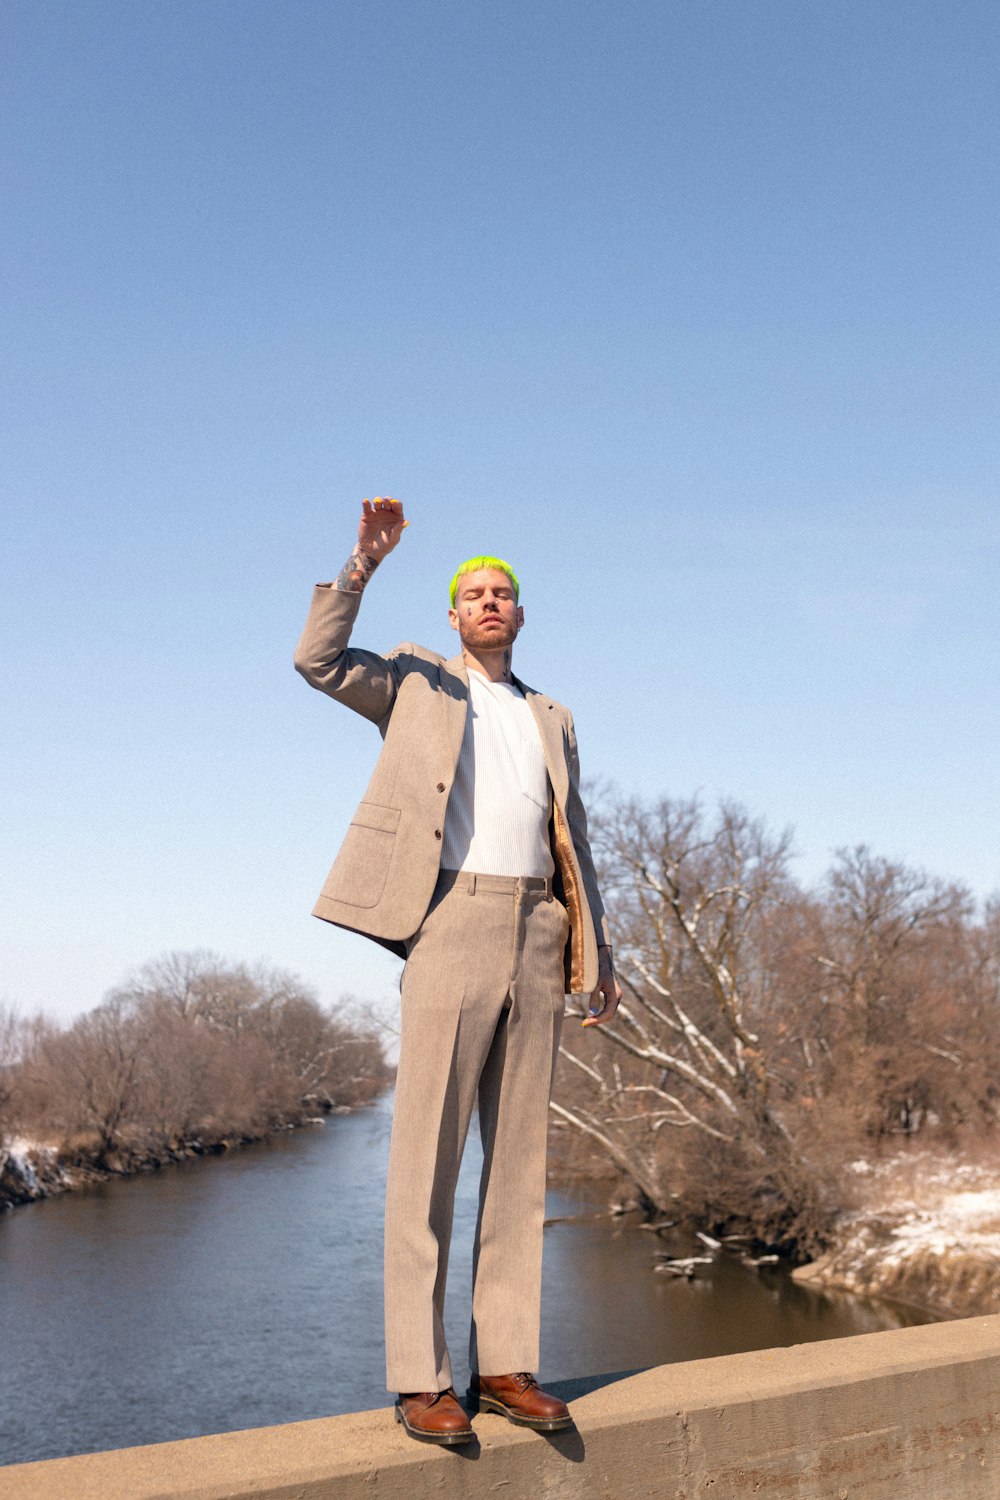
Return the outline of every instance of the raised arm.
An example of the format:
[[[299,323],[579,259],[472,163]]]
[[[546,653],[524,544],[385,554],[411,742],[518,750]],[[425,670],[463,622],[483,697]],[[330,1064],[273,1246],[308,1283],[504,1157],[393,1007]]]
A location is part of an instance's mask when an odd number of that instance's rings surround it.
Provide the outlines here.
[[[374,501],[364,500],[357,542],[348,560],[334,583],[316,585],[307,623],[294,655],[295,667],[309,684],[378,724],[391,712],[400,676],[401,652],[385,656],[348,646],[364,588],[381,561],[395,548],[407,523],[401,501],[377,496]]]

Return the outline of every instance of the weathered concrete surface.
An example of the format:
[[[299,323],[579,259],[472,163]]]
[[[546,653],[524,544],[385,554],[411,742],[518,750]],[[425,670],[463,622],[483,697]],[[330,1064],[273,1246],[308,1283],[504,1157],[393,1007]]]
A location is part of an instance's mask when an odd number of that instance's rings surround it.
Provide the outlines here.
[[[475,1418],[479,1442],[450,1452],[418,1445],[403,1435],[388,1410],[0,1469],[1,1500],[279,1500],[412,1500],[502,1496],[507,1500],[622,1500],[626,1497],[798,1500],[992,1500],[1000,1496],[1000,1317],[994,1316],[663,1367],[605,1383],[572,1403],[578,1430],[547,1438],[514,1428],[495,1415]]]

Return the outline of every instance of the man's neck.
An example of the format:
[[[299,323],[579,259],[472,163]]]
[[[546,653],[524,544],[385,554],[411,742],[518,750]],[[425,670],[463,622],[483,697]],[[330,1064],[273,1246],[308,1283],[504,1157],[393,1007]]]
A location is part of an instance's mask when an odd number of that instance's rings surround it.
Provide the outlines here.
[[[491,651],[476,651],[463,646],[462,654],[467,670],[480,672],[494,682],[504,682],[509,683],[513,682],[512,665],[512,646],[507,646],[499,650]]]

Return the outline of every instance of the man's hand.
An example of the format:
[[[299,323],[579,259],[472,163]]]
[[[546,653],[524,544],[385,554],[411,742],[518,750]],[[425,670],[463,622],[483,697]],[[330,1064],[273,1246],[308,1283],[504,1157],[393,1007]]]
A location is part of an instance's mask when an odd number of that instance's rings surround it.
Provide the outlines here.
[[[402,502],[389,497],[377,497],[372,501],[363,499],[363,512],[358,531],[358,546],[377,564],[397,546],[402,531],[409,523],[404,519]]]
[[[361,593],[381,560],[396,547],[403,529],[409,524],[404,518],[402,502],[388,497],[376,497],[373,501],[363,499],[363,511],[358,530],[358,541],[350,557],[335,581],[334,587],[345,592]]]
[[[591,1002],[587,1017],[581,1022],[584,1027],[599,1025],[611,1020],[615,1014],[622,996],[622,991],[613,971],[610,947],[602,946],[598,949],[599,965],[599,976],[597,988],[591,998]],[[603,1007],[600,1003],[598,997],[603,997]]]

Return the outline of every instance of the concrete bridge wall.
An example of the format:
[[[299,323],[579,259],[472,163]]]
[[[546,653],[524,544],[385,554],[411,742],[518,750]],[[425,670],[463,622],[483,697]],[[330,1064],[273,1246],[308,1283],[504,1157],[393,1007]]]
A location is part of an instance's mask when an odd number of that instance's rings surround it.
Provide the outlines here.
[[[0,1469],[1,1500],[290,1500],[447,1500],[451,1497],[563,1500],[740,1500],[753,1495],[772,1500],[997,1500],[1000,1495],[1000,1317],[987,1317],[664,1367],[561,1388],[572,1401],[578,1430],[547,1437],[516,1429],[495,1415],[476,1417],[477,1443],[447,1452],[405,1438],[387,1410]]]

